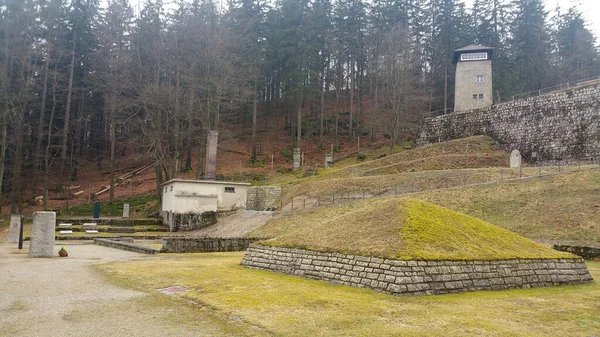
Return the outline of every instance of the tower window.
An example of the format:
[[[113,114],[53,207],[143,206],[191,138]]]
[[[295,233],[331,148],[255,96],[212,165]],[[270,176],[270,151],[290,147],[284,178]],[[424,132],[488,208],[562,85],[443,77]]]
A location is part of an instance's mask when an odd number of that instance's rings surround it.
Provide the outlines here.
[[[479,84],[480,83],[484,82],[484,75],[477,75],[476,80]]]
[[[467,61],[482,60],[486,60],[488,59],[488,55],[487,52],[483,52],[479,53],[467,53],[461,54],[461,61]]]
[[[225,187],[225,193],[235,193],[235,188],[233,187]]]
[[[478,97],[478,95],[477,94],[473,94],[473,98],[475,101]]]
[[[482,100],[484,99],[484,94],[479,94],[479,99]]]

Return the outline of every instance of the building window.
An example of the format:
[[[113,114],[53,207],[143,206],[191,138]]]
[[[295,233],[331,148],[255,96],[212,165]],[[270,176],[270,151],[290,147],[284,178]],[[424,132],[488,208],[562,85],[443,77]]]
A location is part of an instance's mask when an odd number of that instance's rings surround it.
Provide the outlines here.
[[[170,191],[173,191],[173,186],[171,184],[170,189]]]
[[[165,193],[167,193],[167,188],[165,185],[164,192]]]
[[[484,94],[479,94],[479,99],[482,100],[484,99]]]
[[[480,53],[467,53],[461,54],[461,61],[466,61],[483,60],[487,60],[488,58],[487,52],[482,52]]]
[[[233,187],[225,187],[225,193],[235,193],[235,188]]]
[[[484,75],[479,75],[476,77],[476,81],[479,83],[485,82],[484,81]]]
[[[473,94],[473,99],[476,100],[478,96],[477,94]]]

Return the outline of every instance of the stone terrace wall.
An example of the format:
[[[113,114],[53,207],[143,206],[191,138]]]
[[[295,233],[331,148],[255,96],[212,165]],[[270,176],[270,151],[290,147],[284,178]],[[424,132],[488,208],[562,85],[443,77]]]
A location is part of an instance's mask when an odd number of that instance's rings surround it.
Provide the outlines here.
[[[198,214],[185,214],[163,211],[159,213],[163,220],[163,224],[168,227],[170,232],[187,231],[192,231],[213,225],[217,223],[216,212],[211,211]]]
[[[555,250],[567,252],[580,256],[585,259],[591,260],[596,259],[600,259],[600,247],[590,247],[580,246],[558,245],[554,245],[553,247]]]
[[[220,252],[243,251],[247,249],[249,245],[258,241],[264,240],[267,238],[224,238],[202,237],[191,237],[185,238],[173,237],[171,238],[163,238],[163,251],[169,253],[192,253],[215,252]]]
[[[404,261],[349,255],[316,252],[304,250],[262,246],[257,244],[251,244],[240,264],[252,268],[275,271],[357,287],[364,287],[392,294],[419,295],[453,293],[483,290],[495,290],[589,283],[593,281],[582,259],[549,259],[478,261]]]
[[[422,123],[418,145],[478,135],[488,135],[497,141],[505,151],[519,150],[525,159],[530,159],[533,151],[537,152],[541,161],[598,156],[600,152],[600,85],[596,84],[572,90],[563,91],[532,98],[495,105],[489,108],[454,113],[438,117],[424,119]]]
[[[281,187],[277,186],[261,186],[259,187],[252,187],[248,188],[247,193],[246,209],[254,211],[264,211],[269,209],[276,208],[277,204],[281,197]]]

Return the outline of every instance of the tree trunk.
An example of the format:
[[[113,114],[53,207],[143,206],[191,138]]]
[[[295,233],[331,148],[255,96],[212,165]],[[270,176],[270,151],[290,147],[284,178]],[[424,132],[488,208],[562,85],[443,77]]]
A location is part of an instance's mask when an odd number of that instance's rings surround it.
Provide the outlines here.
[[[319,144],[319,148],[322,150],[324,146],[324,107],[325,85],[325,72],[323,72],[321,87],[320,108],[320,131]]]
[[[73,34],[73,43],[71,53],[71,59],[69,77],[67,93],[67,100],[65,110],[64,127],[61,150],[61,164],[59,178],[59,185],[58,187],[61,191],[64,187],[64,177],[67,160],[67,146],[69,131],[69,122],[70,116],[71,102],[73,87],[73,82],[75,63],[75,58],[76,38],[77,34],[75,31]]]
[[[257,137],[257,114],[258,92],[258,70],[257,68],[256,73],[254,87],[253,109],[252,126],[252,146],[251,161],[254,163],[257,159],[256,147]]]
[[[42,96],[38,126],[36,143],[35,156],[35,165],[34,184],[32,190],[33,196],[35,199],[37,192],[37,188],[40,178],[41,163],[40,160],[42,156],[42,142],[43,134],[44,120],[46,105],[46,99],[48,82],[48,78],[50,58],[50,48],[48,48],[45,65],[44,66],[44,74]]]
[[[349,82],[350,88],[350,106],[349,125],[349,129],[348,134],[351,138],[354,136],[353,133],[354,101],[354,63],[353,61],[349,63],[351,68],[350,71],[350,78]]]
[[[115,197],[114,188],[115,190],[115,148],[116,142],[115,119],[115,95],[113,94],[110,101],[109,124],[110,151],[110,185],[109,202],[113,204]]]

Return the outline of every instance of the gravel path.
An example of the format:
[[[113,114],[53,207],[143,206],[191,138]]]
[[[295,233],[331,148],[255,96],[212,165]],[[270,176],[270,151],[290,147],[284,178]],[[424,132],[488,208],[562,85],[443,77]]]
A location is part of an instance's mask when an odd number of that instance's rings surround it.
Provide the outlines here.
[[[229,335],[236,336],[248,334],[245,328],[226,322],[204,309],[165,295],[145,293],[123,288],[107,282],[105,277],[91,268],[93,264],[124,260],[156,258],[141,254],[88,244],[74,243],[63,244],[71,256],[67,258],[31,259],[25,254],[15,254],[16,244],[0,244],[0,336],[62,336],[145,336],[218,336]],[[61,248],[57,245],[55,251]]]

